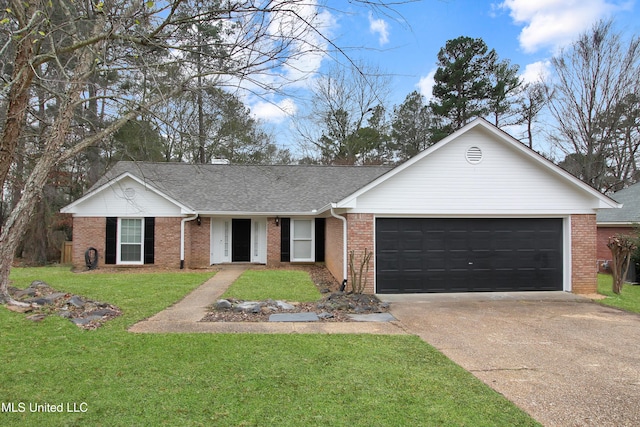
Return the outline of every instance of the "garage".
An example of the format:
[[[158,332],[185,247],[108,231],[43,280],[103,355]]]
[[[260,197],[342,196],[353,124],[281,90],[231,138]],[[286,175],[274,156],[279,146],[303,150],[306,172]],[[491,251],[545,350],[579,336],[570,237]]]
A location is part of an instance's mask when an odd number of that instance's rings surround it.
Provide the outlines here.
[[[377,218],[375,222],[376,264],[376,283],[377,293],[431,293],[563,290],[563,218]]]

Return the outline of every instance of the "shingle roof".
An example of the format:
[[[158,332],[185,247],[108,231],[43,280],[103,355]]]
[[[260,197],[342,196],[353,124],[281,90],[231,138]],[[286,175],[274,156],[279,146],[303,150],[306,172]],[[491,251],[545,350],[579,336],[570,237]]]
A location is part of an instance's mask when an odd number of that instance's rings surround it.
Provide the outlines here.
[[[598,211],[596,218],[597,223],[640,223],[640,182],[629,187],[619,191],[613,194],[612,198],[618,202],[623,204],[623,207],[619,209],[602,209]]]
[[[310,212],[342,199],[392,169],[390,166],[325,166],[303,165],[238,165],[167,163],[127,162],[118,162],[90,191],[125,173],[129,173],[146,182],[166,195],[198,212],[259,212],[266,213],[289,212]]]

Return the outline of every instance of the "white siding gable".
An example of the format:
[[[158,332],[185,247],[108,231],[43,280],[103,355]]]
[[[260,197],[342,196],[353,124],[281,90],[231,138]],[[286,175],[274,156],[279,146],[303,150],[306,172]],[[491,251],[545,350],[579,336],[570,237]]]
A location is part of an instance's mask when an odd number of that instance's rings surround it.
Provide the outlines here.
[[[502,140],[481,126],[476,126],[429,153],[421,159],[357,196],[355,200],[345,200],[353,212],[368,212],[384,214],[447,215],[534,215],[594,213],[600,202],[598,197],[567,179],[516,147],[510,142]],[[471,147],[480,148],[482,157],[479,163],[473,164],[467,159],[467,150]]]
[[[183,212],[178,205],[154,191],[146,187],[132,178],[125,176],[109,185],[69,206],[66,212],[72,213],[76,216],[132,217],[151,216],[155,217],[168,216],[180,216]]]

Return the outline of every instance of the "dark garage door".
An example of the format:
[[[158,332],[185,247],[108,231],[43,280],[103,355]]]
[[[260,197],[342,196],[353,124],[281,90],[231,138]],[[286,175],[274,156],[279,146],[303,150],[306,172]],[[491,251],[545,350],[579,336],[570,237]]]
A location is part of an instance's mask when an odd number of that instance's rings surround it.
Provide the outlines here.
[[[497,219],[432,218],[377,218],[376,223],[376,284],[378,293],[474,292],[508,291],[562,290],[563,272],[562,239],[562,219],[537,219],[521,218]]]

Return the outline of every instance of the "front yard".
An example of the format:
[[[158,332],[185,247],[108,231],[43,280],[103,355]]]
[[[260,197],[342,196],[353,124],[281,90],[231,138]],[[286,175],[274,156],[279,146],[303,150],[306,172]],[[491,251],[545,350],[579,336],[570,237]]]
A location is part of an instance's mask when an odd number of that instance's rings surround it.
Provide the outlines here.
[[[50,317],[37,324],[0,306],[0,392],[2,407],[0,422],[3,426],[22,425],[184,425],[281,426],[322,425],[343,426],[400,425],[487,426],[536,425],[536,421],[415,336],[327,335],[176,334],[138,335],[125,331],[130,325],[163,309],[206,280],[213,273],[71,273],[62,268],[39,269],[15,269],[11,276],[16,287],[23,288],[36,279],[45,281],[60,291],[71,292],[120,306],[124,314],[94,331],[86,331],[59,317]],[[64,411],[31,411],[40,407]]]
[[[630,312],[640,313],[640,285],[634,285],[627,283],[624,284],[621,292],[618,296],[612,290],[612,276],[607,274],[598,274],[598,293],[607,297],[596,302],[602,303],[601,304],[619,308]]]

